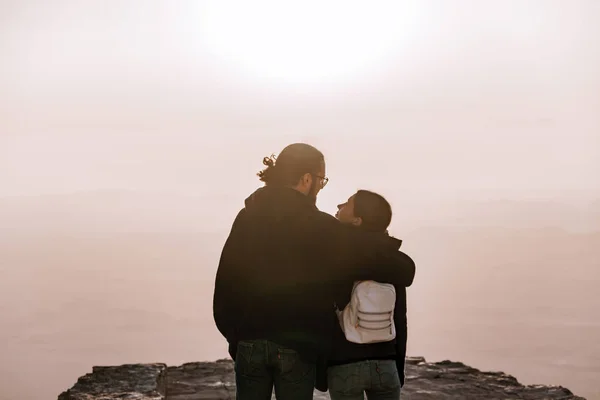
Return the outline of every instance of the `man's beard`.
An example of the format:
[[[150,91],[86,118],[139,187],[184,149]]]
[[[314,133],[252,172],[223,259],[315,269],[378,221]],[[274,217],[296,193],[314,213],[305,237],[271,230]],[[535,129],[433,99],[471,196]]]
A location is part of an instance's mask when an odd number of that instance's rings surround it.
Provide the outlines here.
[[[317,196],[318,191],[317,186],[315,180],[313,180],[310,187],[307,195],[313,204],[314,203],[316,206]]]

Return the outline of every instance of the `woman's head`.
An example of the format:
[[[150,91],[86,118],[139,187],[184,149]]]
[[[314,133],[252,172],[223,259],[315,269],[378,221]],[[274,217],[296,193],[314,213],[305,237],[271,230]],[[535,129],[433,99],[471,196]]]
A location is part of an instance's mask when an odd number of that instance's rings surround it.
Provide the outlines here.
[[[363,190],[359,190],[344,203],[338,205],[338,211],[335,216],[342,222],[355,225],[367,230],[377,232],[385,232],[391,223],[392,215],[391,205],[384,197],[374,192]]]

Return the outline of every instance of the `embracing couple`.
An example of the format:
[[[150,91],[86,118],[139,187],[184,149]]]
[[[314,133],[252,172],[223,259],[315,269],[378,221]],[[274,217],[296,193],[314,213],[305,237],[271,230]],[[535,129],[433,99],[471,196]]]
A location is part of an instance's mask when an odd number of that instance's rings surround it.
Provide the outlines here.
[[[222,252],[216,277],[213,308],[216,325],[229,343],[229,352],[235,362],[237,400],[269,400],[274,388],[276,398],[281,400],[312,399],[314,388],[329,392],[332,399],[363,399],[365,392],[369,399],[399,399],[404,379],[404,362],[406,351],[406,287],[411,285],[415,272],[415,262],[399,250],[401,241],[386,234],[392,215],[390,204],[381,195],[360,190],[338,207],[337,219],[318,210],[315,200],[328,181],[324,156],[319,150],[306,144],[298,143],[287,146],[278,156],[263,159],[266,168],[257,174],[264,185],[245,200],[245,206],[236,217]]]

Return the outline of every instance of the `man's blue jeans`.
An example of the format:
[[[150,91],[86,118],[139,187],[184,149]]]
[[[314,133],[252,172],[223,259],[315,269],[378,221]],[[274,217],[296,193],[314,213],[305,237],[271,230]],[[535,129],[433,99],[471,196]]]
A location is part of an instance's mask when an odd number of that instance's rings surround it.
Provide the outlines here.
[[[365,392],[369,400],[398,400],[400,397],[401,386],[395,360],[371,360],[336,366],[328,368],[328,384],[330,396],[332,400],[363,400]]]
[[[301,359],[296,351],[266,340],[252,340],[238,342],[235,366],[236,378],[237,400],[271,400],[273,388],[275,389],[275,395],[278,400],[312,400],[316,374],[316,364],[312,362],[306,362]]]

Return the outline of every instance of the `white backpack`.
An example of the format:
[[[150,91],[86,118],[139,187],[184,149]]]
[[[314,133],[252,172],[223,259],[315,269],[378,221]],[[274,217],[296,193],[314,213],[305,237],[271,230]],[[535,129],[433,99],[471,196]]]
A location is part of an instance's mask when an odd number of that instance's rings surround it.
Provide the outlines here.
[[[396,292],[393,284],[386,284],[370,280],[355,282],[352,292],[350,301],[343,311],[336,310],[341,327],[348,341],[355,343],[362,344],[385,342],[395,339],[396,335],[394,320],[394,312],[396,297]]]

